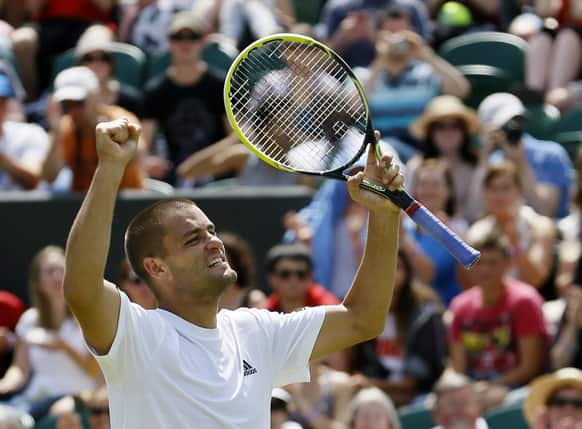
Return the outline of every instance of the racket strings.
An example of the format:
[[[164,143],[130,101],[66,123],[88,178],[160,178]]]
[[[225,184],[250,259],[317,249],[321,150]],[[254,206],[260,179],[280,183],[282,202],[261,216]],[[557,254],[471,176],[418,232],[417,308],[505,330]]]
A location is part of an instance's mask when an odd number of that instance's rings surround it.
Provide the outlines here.
[[[313,93],[317,94],[322,88],[322,83],[319,84],[319,88],[305,79],[301,80],[295,79],[297,81],[291,83],[289,87],[289,93],[297,93],[300,91],[307,94],[306,84],[312,87]],[[299,123],[300,127],[292,127],[291,123],[283,127],[283,132],[287,133],[291,140],[303,139],[306,137],[301,135],[305,128],[304,125],[307,125],[307,119],[304,117]],[[284,161],[285,157],[284,151],[280,150],[280,146],[269,141],[268,145],[261,148],[264,151],[268,151],[270,155],[279,162]],[[337,72],[333,69],[338,69],[337,65],[326,55],[322,56],[327,62],[324,72],[336,77]],[[306,104],[305,100],[296,98],[291,98],[290,110],[297,111],[297,106],[302,107]],[[311,121],[320,123],[327,120],[332,115],[328,113],[326,118],[315,116]],[[278,103],[268,107],[277,112],[280,108],[281,104],[288,100],[280,99]],[[320,140],[324,137],[322,126],[314,129],[317,133],[316,138]],[[310,151],[306,146],[303,151],[312,152],[310,157],[303,157],[303,164],[313,159],[314,151]],[[339,108],[349,113],[349,105],[351,100],[346,101]],[[324,114],[331,106],[331,102],[328,102],[327,105],[321,105],[325,109],[320,109],[320,114]],[[336,134],[345,134],[346,129],[340,131],[337,121],[334,127]],[[334,148],[330,145],[324,156]],[[312,67],[309,61],[306,64],[307,67]],[[317,59],[312,55],[311,62]],[[305,51],[306,46],[302,46],[302,50]],[[339,99],[336,95],[335,100]],[[313,139],[313,135],[309,136]],[[294,128],[294,133],[291,128]]]
[[[248,140],[264,154],[280,164],[296,169],[311,170],[324,168],[331,169],[341,166],[353,157],[361,146],[365,127],[366,112],[356,87],[343,69],[329,55],[319,48],[304,44],[280,40],[269,44],[268,56],[264,53],[268,49],[258,48],[256,54],[250,53],[232,77],[230,97],[234,116],[243,134],[251,136]],[[275,69],[276,63],[283,64]],[[265,111],[272,114],[264,116]]]

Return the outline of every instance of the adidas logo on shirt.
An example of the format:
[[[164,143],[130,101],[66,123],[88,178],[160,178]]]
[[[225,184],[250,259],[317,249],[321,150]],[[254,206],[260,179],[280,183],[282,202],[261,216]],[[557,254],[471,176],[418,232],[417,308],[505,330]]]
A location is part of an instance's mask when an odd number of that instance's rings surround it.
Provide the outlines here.
[[[243,360],[243,372],[244,370],[243,376],[247,376],[249,375],[256,374],[257,372],[257,370],[245,360]]]

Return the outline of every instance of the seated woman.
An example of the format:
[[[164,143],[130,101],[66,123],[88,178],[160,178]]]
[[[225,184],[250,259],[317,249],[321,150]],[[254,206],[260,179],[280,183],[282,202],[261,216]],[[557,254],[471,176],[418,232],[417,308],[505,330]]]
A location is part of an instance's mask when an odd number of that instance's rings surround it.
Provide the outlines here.
[[[529,38],[525,66],[527,88],[543,93],[546,101],[562,109],[571,107],[573,101],[580,98],[580,88],[572,82],[579,76],[582,57],[582,41],[580,34],[582,27],[582,8],[578,0],[564,0],[560,1],[548,0],[534,0],[534,7],[536,14],[543,18],[545,23],[544,30]]]
[[[443,246],[407,217],[403,217],[403,224],[401,230],[400,244],[402,249],[406,254],[420,280],[434,289],[438,294],[443,303],[447,305],[461,290],[460,284],[457,277],[457,271],[463,268]],[[467,223],[463,218],[454,216],[456,204],[452,177],[446,163],[438,159],[425,159],[417,166],[413,178],[413,187],[408,187],[412,194],[417,200],[423,204],[444,223],[460,234],[466,231]]]
[[[60,247],[48,246],[39,251],[32,260],[29,277],[32,307],[22,315],[16,328],[17,338],[13,362],[0,382],[0,396],[7,397],[12,395],[12,403],[26,409],[37,408],[41,414],[51,401],[63,395],[94,389],[97,385],[98,365],[86,347],[80,327],[68,309],[63,295],[64,252]]]
[[[434,98],[427,106],[423,114],[411,126],[411,132],[421,143],[420,152],[409,160],[406,166],[406,182],[409,189],[414,189],[415,170],[424,159],[437,158],[443,160],[447,165],[452,176],[454,195],[457,205],[455,214],[471,221],[478,217],[481,204],[478,196],[473,191],[479,179],[475,172],[479,159],[471,140],[472,135],[476,133],[479,123],[476,113],[464,105],[460,99],[453,96],[447,95]]]
[[[353,378],[353,383],[360,386],[376,386],[389,395],[397,406],[407,404],[415,397],[430,392],[433,385],[444,369],[447,352],[446,330],[442,318],[442,306],[432,290],[413,280],[414,273],[411,263],[403,251],[399,251],[393,298],[390,311],[386,320],[384,331],[375,339],[354,347],[354,369],[357,373]]]

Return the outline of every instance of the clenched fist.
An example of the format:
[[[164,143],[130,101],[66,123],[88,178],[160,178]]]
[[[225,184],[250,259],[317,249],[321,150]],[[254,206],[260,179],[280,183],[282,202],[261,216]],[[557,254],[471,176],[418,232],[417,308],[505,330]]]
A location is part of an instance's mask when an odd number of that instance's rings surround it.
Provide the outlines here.
[[[100,123],[96,126],[96,145],[100,163],[114,163],[124,167],[135,155],[137,150],[137,146],[141,129],[138,124],[130,123],[126,118]]]

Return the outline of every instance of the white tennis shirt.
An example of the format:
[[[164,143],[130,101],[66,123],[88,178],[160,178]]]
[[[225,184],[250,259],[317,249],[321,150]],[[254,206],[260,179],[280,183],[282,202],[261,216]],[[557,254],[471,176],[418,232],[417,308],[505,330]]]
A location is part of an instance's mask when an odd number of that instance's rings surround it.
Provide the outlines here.
[[[239,428],[268,429],[270,425],[270,401],[272,388],[292,383],[309,381],[309,358],[325,316],[325,307],[316,307],[288,314],[283,314],[254,309],[222,310],[217,315],[217,329],[201,328],[165,310],[146,310],[130,301],[122,292],[118,327],[112,346],[108,354],[97,357],[106,379],[110,404],[111,429],[144,429]]]

